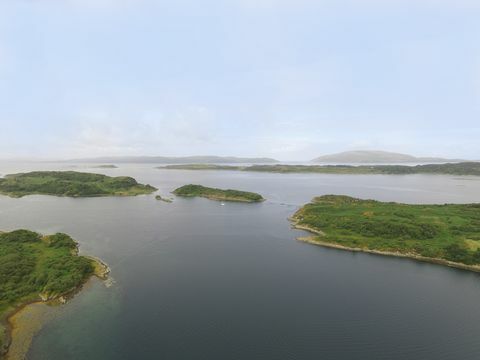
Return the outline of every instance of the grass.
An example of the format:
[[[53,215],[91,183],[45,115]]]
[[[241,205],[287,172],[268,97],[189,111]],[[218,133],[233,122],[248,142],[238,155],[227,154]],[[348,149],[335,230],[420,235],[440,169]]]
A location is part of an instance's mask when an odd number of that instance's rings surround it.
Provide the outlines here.
[[[234,190],[230,189],[226,190],[215,188],[211,188],[198,185],[189,184],[176,189],[173,193],[178,196],[189,197],[202,197],[214,200],[223,201],[248,202],[260,202],[265,200],[260,194],[249,192]]]
[[[465,175],[480,176],[480,162],[465,162],[461,163],[441,164],[433,164],[412,166],[398,165],[374,165],[370,166],[330,165],[284,165],[280,164],[270,165],[232,166],[221,165],[203,164],[172,165],[163,167],[159,167],[160,169],[203,170],[221,170],[244,171],[262,172],[285,173],[309,173],[332,174],[350,174],[354,175],[375,174],[393,175],[424,174],[430,174]]]
[[[0,179],[0,194],[7,195],[13,197],[21,197],[26,195],[39,194],[60,196],[81,197],[106,196],[132,196],[151,193],[157,190],[153,186],[140,184],[134,179],[130,177],[110,177],[105,175],[70,171],[36,171],[38,172],[23,173],[8,175]]]
[[[315,198],[311,203],[304,206],[293,216],[293,220],[297,226],[324,233],[315,237],[318,242],[324,242],[347,247],[415,255],[430,258],[441,259],[468,265],[480,264],[480,204],[457,205],[453,204],[439,205],[411,205],[395,203],[387,203],[370,200],[362,200],[344,196],[329,195]]]
[[[0,233],[0,319],[4,319],[9,311],[22,304],[43,299],[52,299],[70,292],[82,285],[95,272],[95,261],[85,257],[77,255],[77,244],[72,238],[65,234],[59,233],[47,236],[42,236],[38,233],[26,230],[17,230],[12,232]],[[0,349],[2,346],[2,336],[0,336]]]

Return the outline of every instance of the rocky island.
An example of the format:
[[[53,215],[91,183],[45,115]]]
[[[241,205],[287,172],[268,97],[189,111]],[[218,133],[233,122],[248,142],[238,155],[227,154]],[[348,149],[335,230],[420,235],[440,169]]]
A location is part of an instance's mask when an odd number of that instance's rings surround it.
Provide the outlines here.
[[[60,299],[63,303],[66,297],[80,288],[91,276],[95,275],[103,279],[107,278],[109,271],[108,267],[99,260],[78,255],[78,244],[69,236],[62,233],[46,236],[27,230],[16,230],[16,231],[0,233],[0,357],[7,352],[11,340],[10,336],[11,332],[8,321],[9,317],[24,305],[36,302],[45,302]]]
[[[393,203],[387,203],[371,200],[362,200],[346,196],[326,195],[317,198],[297,211],[291,219],[295,228],[306,230],[316,235],[299,239],[313,244],[347,250],[368,252],[377,254],[404,257],[476,271],[480,271],[480,204],[412,205]]]
[[[178,196],[189,197],[202,197],[207,198],[213,200],[222,201],[245,202],[251,203],[256,202],[260,202],[265,200],[261,195],[256,193],[250,192],[241,191],[229,189],[225,190],[216,188],[211,188],[200,185],[189,184],[176,189],[173,193]]]
[[[170,203],[174,202],[171,199],[163,197],[160,195],[156,195],[155,198],[156,200],[165,202]]]
[[[143,194],[149,194],[157,190],[154,186],[140,184],[133,178],[125,176],[111,177],[100,174],[87,173],[71,171],[37,171],[33,172],[7,175],[3,178],[0,178],[0,194],[7,195],[13,197],[19,197],[36,194],[61,196],[78,197],[115,196],[133,196]]]

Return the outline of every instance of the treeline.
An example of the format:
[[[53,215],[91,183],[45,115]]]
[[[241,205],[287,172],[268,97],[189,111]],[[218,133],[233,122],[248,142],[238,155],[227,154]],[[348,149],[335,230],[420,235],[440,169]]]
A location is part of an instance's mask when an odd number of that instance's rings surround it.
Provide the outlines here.
[[[259,194],[251,192],[242,191],[230,189],[225,190],[216,188],[211,188],[200,185],[189,184],[181,187],[175,190],[174,193],[175,195],[187,197],[204,197],[212,199],[221,200],[234,201],[257,202],[264,201],[263,197]]]

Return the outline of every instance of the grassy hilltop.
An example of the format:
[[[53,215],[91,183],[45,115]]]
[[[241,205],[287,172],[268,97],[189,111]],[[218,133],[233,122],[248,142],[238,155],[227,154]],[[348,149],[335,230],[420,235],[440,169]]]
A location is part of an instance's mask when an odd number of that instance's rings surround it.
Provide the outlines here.
[[[213,188],[205,187],[200,185],[196,185],[190,184],[191,185],[186,185],[176,189],[173,193],[178,196],[189,197],[203,197],[214,200],[223,201],[248,202],[260,202],[265,200],[260,194],[249,192],[228,189],[228,190]]]
[[[292,218],[296,227],[306,229],[318,234],[308,242],[337,245],[348,248],[400,253],[407,255],[438,259],[469,265],[480,264],[480,204],[455,205],[451,204],[443,205],[410,205],[394,203],[386,203],[370,200],[362,200],[344,196],[327,195],[315,198],[313,202],[302,207]]]
[[[157,189],[149,185],[140,184],[134,179],[130,177],[110,177],[105,175],[70,171],[37,171],[33,172],[8,175],[0,179],[0,194],[8,195],[14,197],[21,197],[26,195],[37,194],[77,197],[110,196],[130,196],[153,193]]]

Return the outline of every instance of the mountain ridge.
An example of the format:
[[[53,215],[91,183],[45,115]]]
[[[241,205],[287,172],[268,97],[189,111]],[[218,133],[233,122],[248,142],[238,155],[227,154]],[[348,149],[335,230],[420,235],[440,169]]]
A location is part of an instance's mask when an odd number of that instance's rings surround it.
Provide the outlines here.
[[[105,157],[85,158],[65,160],[61,162],[92,163],[152,163],[175,164],[204,163],[208,164],[213,163],[250,163],[254,164],[265,163],[278,163],[279,161],[275,159],[265,157],[255,158],[228,156],[192,156],[178,157],[156,156],[109,156]]]
[[[359,151],[348,151],[332,154],[325,155],[312,159],[311,162],[318,163],[362,163],[371,164],[388,163],[392,164],[403,163],[435,163],[458,162],[466,161],[459,159],[450,159],[438,157],[418,157],[407,154],[383,151],[357,150]]]

